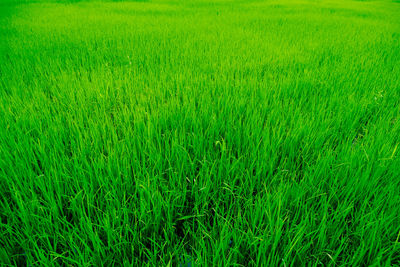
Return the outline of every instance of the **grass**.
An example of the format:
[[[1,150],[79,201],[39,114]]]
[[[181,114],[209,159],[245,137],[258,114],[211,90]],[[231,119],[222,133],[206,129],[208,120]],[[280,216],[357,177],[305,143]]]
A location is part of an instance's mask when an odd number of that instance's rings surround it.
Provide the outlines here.
[[[318,1],[192,0],[188,1],[156,0],[147,2],[27,1],[8,1],[0,5],[0,201],[0,262],[5,265],[76,266],[124,265],[181,266],[400,266],[400,4],[395,1]]]

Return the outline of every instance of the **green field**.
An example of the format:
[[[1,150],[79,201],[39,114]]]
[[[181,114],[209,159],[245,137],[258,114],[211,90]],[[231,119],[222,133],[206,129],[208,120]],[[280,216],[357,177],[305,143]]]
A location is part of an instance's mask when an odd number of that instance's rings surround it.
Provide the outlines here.
[[[0,0],[0,266],[278,266],[400,266],[400,1],[300,0],[187,0],[113,1]]]

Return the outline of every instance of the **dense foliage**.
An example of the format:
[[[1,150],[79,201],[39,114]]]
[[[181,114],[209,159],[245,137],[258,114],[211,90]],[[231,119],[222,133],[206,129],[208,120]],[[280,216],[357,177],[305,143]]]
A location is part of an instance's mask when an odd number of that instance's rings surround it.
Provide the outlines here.
[[[125,2],[57,1],[9,1],[0,5],[0,187],[0,262],[12,265],[69,265],[78,266],[99,265],[239,266],[400,265],[400,3],[386,1],[261,1],[249,0],[227,1],[173,1]]]

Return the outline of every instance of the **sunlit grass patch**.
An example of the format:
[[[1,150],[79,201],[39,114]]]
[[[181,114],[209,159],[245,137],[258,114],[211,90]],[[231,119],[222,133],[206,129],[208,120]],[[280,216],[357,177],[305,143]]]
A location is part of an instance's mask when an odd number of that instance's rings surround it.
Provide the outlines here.
[[[398,193],[400,172],[399,144],[400,136],[400,6],[392,1],[232,1],[228,0],[216,1],[53,1],[2,2],[0,22],[0,263],[16,265],[103,265],[238,266],[398,265],[400,261],[400,198]]]

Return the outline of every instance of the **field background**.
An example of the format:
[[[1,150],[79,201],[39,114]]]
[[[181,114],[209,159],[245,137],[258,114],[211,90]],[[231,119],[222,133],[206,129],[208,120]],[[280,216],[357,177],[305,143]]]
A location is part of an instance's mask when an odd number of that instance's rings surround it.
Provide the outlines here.
[[[0,262],[6,265],[77,266],[124,265],[179,266],[400,266],[400,3],[393,1],[261,1],[249,0],[114,2],[1,0],[0,8]]]

